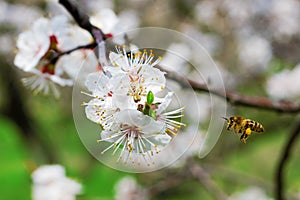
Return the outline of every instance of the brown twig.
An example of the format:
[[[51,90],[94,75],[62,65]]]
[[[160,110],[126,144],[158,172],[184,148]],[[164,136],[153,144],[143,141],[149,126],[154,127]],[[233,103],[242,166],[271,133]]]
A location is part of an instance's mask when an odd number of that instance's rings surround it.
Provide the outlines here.
[[[168,176],[167,178],[152,186],[148,188],[148,194],[153,197],[159,194],[163,191],[165,191],[169,189],[174,188],[180,185],[185,179],[186,178],[180,177],[182,176],[178,177]]]
[[[103,33],[101,29],[98,28],[91,24],[89,20],[89,16],[87,15],[79,9],[79,7],[70,1],[68,0],[59,0],[59,3],[64,6],[66,10],[70,13],[78,25],[82,28],[88,31],[92,36],[97,43],[99,43],[105,40],[106,38],[105,34]]]
[[[274,111],[288,113],[296,113],[300,112],[300,105],[292,102],[282,101],[278,102],[274,102],[268,98],[264,97],[250,96],[243,95],[232,91],[227,90],[215,89],[210,89],[206,84],[195,81],[180,75],[174,72],[170,71],[158,66],[157,68],[167,73],[167,77],[180,83],[182,87],[188,87],[188,88],[192,87],[196,91],[203,92],[207,92],[225,99],[233,105],[239,106],[243,106],[257,108]]]
[[[200,165],[193,162],[191,162],[189,168],[190,171],[193,177],[195,177],[208,191],[215,199],[220,200],[227,200],[228,198],[226,194],[220,189],[218,187],[212,180],[210,176]]]
[[[276,175],[275,179],[276,183],[275,191],[276,197],[277,200],[284,200],[284,177],[283,178],[284,173],[284,169],[290,156],[292,149],[296,141],[296,139],[300,134],[300,122],[299,122],[295,129],[292,132],[284,148],[283,152],[279,161],[278,167],[276,171]]]

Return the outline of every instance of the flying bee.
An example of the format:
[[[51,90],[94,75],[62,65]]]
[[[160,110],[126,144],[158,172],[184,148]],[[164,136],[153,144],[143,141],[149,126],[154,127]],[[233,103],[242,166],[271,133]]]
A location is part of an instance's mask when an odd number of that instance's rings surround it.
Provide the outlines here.
[[[252,131],[260,133],[265,131],[263,125],[255,121],[250,119],[246,119],[242,117],[238,117],[234,116],[229,118],[221,117],[227,121],[227,130],[232,130],[232,129],[237,133],[241,133],[240,140],[244,143],[246,143],[247,138],[250,136]]]

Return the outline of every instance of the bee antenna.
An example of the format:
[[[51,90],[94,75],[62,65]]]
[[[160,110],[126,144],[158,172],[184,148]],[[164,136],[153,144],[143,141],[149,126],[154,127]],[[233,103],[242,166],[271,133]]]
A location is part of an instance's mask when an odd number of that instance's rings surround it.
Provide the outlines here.
[[[220,117],[227,121],[228,119],[224,117]]]

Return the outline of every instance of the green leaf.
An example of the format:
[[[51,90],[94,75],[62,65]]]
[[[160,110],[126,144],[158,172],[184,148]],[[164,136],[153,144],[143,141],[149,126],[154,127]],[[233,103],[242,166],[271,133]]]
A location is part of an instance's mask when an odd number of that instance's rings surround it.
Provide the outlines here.
[[[146,107],[144,108],[143,113],[145,115],[149,115],[149,111],[150,107],[148,104],[144,106]]]
[[[153,91],[149,91],[147,95],[147,104],[150,104],[148,105],[152,104],[152,103],[154,100],[154,96],[152,92]]]

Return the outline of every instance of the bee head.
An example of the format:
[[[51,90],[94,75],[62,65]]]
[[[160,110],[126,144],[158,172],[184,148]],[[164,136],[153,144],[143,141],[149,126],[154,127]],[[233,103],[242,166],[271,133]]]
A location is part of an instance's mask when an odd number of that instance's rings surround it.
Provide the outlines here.
[[[227,121],[229,121],[228,118],[222,117],[220,117]]]
[[[237,121],[237,118],[235,117],[225,118],[227,117],[220,117],[227,121],[228,125],[232,124]]]

